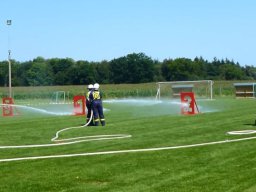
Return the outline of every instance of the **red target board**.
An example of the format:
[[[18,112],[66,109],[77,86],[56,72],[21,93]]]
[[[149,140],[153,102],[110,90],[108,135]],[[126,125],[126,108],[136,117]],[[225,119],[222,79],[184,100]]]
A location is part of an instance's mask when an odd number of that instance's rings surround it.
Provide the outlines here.
[[[13,103],[13,98],[7,97],[9,98],[2,98],[3,110],[3,116],[13,116],[13,107],[14,101]]]
[[[181,103],[181,114],[187,115],[191,115],[199,113],[199,112],[196,102],[195,97],[193,92],[182,92],[180,93]]]
[[[74,108],[74,114],[77,115],[85,115],[86,111],[85,113],[85,96],[74,96],[73,100]]]

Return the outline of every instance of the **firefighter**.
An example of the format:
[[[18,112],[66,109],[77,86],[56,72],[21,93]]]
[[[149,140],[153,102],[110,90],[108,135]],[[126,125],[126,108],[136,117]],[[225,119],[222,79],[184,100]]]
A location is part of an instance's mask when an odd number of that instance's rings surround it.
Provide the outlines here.
[[[87,123],[88,123],[91,117],[92,107],[92,103],[89,97],[91,92],[93,91],[93,85],[91,84],[89,84],[87,88],[88,90],[87,94],[86,95],[86,99],[87,115]],[[93,120],[92,118],[88,126],[93,126],[94,124]]]
[[[104,126],[105,126],[105,120],[103,112],[102,98],[102,94],[99,90],[100,85],[97,83],[96,82],[93,86],[93,91],[91,92],[89,97],[92,103],[93,112],[94,120],[94,125],[97,126],[99,125],[99,122],[101,122],[101,125]]]

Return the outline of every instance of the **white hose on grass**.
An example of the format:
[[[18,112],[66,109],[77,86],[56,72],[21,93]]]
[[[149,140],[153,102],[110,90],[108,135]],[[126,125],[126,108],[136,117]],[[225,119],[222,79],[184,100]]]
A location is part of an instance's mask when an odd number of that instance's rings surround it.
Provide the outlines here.
[[[52,142],[56,142],[58,143],[44,144],[27,145],[11,146],[0,146],[0,149],[5,149],[24,148],[29,148],[48,147],[52,147],[56,146],[67,145],[84,142],[93,141],[107,140],[118,139],[128,138],[132,136],[131,135],[125,134],[104,135],[100,135],[88,136],[71,138],[63,139],[58,139],[60,133],[71,129],[75,129],[84,128],[88,126],[91,121],[93,116],[93,112],[92,111],[90,119],[86,124],[81,126],[71,127],[65,128],[56,132],[55,137],[54,136],[51,140]]]
[[[57,140],[59,136],[59,133],[72,129],[84,128],[85,127],[89,125],[91,121],[93,116],[93,112],[91,110],[91,115],[89,120],[86,124],[81,126],[71,127],[65,128],[57,132],[56,133],[55,137],[51,139],[51,141],[55,141],[57,142],[60,141],[58,142],[63,141],[65,140]],[[71,138],[68,140],[73,140],[77,138]]]

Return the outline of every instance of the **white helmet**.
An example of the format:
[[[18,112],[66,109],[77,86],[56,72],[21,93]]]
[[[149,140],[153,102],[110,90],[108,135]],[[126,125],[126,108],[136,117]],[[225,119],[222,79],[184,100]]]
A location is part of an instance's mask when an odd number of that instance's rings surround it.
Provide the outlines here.
[[[100,85],[97,83],[96,82],[93,86],[93,88],[97,90],[98,88],[99,90]]]
[[[88,87],[88,89],[93,89],[95,87],[91,84],[89,84]]]

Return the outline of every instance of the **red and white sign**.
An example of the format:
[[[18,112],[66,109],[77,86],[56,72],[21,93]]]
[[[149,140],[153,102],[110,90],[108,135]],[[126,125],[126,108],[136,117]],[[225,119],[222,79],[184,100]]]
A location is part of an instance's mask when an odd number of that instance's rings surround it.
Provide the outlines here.
[[[199,112],[196,102],[195,97],[193,92],[182,92],[180,93],[181,103],[181,113],[185,115],[190,115],[199,113]]]
[[[74,96],[73,100],[74,108],[74,114],[77,115],[85,115],[86,113],[85,106],[86,108],[85,101],[85,96]]]
[[[13,116],[13,107],[14,101],[13,103],[13,98],[7,97],[9,98],[2,98],[3,110],[3,116]]]

